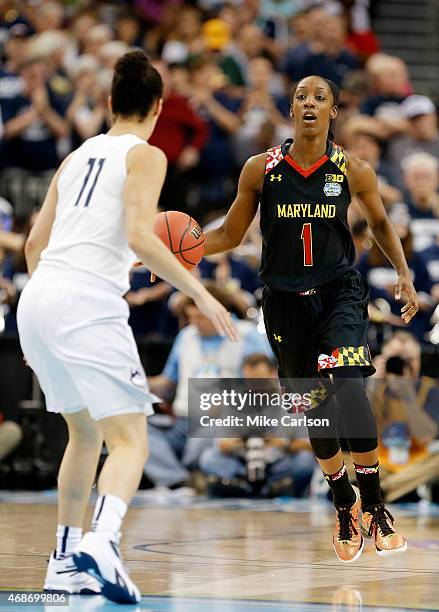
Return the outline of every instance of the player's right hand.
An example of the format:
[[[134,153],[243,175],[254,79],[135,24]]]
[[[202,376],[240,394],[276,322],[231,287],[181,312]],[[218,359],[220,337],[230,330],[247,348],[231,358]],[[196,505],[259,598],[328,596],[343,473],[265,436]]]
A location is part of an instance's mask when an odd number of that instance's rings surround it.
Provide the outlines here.
[[[209,293],[206,291],[203,296],[196,299],[195,303],[200,312],[208,318],[222,337],[227,336],[232,341],[238,341],[239,339],[238,333],[232,319],[231,314],[224,306]]]
[[[418,311],[419,307],[416,290],[415,290],[410,273],[401,273],[398,277],[395,287],[395,299],[400,301],[401,297],[406,298],[406,304],[401,309],[401,317],[406,324],[408,324]]]

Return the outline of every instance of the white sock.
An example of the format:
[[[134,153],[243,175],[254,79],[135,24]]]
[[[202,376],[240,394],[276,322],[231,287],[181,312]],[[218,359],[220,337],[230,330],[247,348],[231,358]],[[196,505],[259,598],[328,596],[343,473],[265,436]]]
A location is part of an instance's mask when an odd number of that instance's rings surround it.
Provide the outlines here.
[[[107,494],[98,498],[95,509],[92,522],[92,530],[98,532],[108,532],[115,539],[120,530],[121,524],[126,513],[127,509],[126,503],[121,499],[115,496]]]
[[[60,559],[72,554],[82,538],[82,528],[66,526],[58,523],[57,527],[56,538],[57,536],[56,558]]]

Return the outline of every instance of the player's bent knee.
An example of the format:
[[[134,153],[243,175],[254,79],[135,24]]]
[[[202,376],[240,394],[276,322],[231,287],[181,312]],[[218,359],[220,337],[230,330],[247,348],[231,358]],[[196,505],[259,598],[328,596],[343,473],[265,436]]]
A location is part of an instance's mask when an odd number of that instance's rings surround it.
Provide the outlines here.
[[[309,439],[315,455],[318,459],[325,460],[329,459],[333,457],[337,454],[340,449],[339,441],[338,438],[315,438],[310,435]]]
[[[376,450],[378,447],[378,441],[377,437],[365,438],[353,437],[349,437],[348,442],[350,451],[354,453],[369,453]]]
[[[141,453],[146,457],[148,448],[147,443],[147,428],[146,415],[134,413],[132,414],[119,415],[112,417],[107,417],[97,422],[99,426],[105,441],[107,448],[110,453],[117,447],[126,447]]]

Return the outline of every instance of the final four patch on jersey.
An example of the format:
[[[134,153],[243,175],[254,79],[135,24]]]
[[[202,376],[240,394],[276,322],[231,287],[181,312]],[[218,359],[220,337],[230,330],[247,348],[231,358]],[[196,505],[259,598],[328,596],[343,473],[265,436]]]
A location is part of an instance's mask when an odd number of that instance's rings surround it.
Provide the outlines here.
[[[324,186],[323,190],[326,196],[330,197],[333,196],[338,196],[341,194],[342,190],[342,186],[340,183],[334,182],[326,182]]]
[[[318,368],[319,370],[345,366],[370,366],[370,354],[368,346],[360,346],[358,347],[341,347],[334,350],[331,354],[332,355],[322,354],[318,357]]]

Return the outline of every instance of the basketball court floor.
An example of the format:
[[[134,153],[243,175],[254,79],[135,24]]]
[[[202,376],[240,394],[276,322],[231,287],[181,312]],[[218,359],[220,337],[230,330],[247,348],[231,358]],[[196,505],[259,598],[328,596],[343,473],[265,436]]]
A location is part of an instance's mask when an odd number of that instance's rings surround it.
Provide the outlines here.
[[[82,612],[125,610],[185,612],[283,612],[364,611],[439,610],[439,506],[421,505],[389,506],[403,532],[408,538],[409,549],[406,553],[389,558],[378,558],[370,542],[357,563],[346,566],[338,562],[332,549],[333,510],[328,502],[279,500],[272,502],[192,500],[154,502],[141,492],[136,497],[125,524],[122,552],[129,570],[144,596],[140,605],[122,608],[99,597],[71,597],[69,607],[29,604],[25,607],[7,603],[8,592],[41,591],[48,555],[54,544],[53,534],[56,521],[56,496],[54,492],[36,493],[0,492],[0,610],[62,611],[67,609]]]

